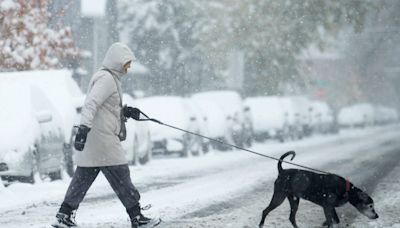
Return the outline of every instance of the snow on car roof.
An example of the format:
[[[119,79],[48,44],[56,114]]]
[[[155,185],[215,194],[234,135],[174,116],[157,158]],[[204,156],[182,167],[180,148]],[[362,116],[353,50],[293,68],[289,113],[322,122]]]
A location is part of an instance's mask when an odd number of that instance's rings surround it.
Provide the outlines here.
[[[41,89],[56,109],[57,113],[53,113],[53,115],[59,115],[62,119],[62,124],[64,132],[65,140],[69,142],[72,127],[75,123],[76,115],[74,100],[78,96],[83,96],[83,95],[79,88],[73,80],[71,76],[71,72],[67,70],[49,70],[45,71],[26,71],[16,72],[0,73],[0,80],[9,80],[28,83]]]
[[[222,108],[226,115],[235,115],[233,114],[237,113],[240,115],[242,111],[242,99],[239,94],[235,91],[222,90],[220,91],[210,91],[197,93],[192,96],[193,98],[198,99],[205,99],[216,103]]]

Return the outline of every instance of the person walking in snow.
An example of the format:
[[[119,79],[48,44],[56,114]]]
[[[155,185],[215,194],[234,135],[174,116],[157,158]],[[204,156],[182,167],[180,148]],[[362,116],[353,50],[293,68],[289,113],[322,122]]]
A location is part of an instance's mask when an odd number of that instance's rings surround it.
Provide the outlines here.
[[[81,122],[75,140],[75,148],[79,151],[76,155],[76,159],[77,167],[62,203],[56,216],[56,222],[51,226],[56,227],[76,227],[75,217],[75,213],[91,185],[101,171],[126,209],[131,221],[131,227],[134,228],[160,223],[159,219],[150,219],[142,215],[139,201],[141,196],[138,191],[131,181],[128,163],[120,141],[124,140],[126,136],[125,122],[128,118],[139,119],[140,112],[137,108],[122,106],[121,77],[125,74],[135,58],[129,47],[122,43],[114,43],[108,50],[102,64],[102,68],[94,74],[90,81],[84,105],[81,114]]]

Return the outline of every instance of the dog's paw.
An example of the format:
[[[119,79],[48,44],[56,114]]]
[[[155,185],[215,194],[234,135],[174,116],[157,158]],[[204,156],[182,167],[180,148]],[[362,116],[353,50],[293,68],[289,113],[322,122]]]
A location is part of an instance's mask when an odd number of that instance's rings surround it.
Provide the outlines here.
[[[322,226],[325,227],[331,228],[335,228],[338,227],[338,223],[334,222],[330,227],[327,222],[326,220],[325,222],[323,222]]]

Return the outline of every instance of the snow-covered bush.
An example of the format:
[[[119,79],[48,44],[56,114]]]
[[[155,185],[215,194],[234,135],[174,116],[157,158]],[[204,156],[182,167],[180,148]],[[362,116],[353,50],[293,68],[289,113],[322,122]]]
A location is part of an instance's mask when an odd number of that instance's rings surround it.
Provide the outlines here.
[[[60,67],[61,63],[64,59],[77,57],[80,53],[78,49],[74,47],[72,36],[70,28],[61,26],[57,29],[52,29],[48,27],[48,23],[50,16],[47,10],[47,1],[27,1],[5,0],[0,0],[0,50],[0,70],[13,71],[56,68]]]

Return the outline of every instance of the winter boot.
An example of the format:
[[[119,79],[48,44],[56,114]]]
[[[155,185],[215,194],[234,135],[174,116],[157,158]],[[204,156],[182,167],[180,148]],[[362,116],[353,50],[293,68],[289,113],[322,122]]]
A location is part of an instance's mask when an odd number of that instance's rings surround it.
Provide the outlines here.
[[[132,208],[128,209],[127,210],[131,220],[131,228],[142,228],[154,227],[158,225],[161,221],[159,218],[148,218],[144,216],[141,212],[140,204]]]
[[[59,212],[56,215],[56,220],[52,225],[53,227],[58,228],[62,228],[77,227],[77,225],[75,221],[75,218],[76,210],[72,210],[72,209],[70,206],[63,203],[60,208]]]

